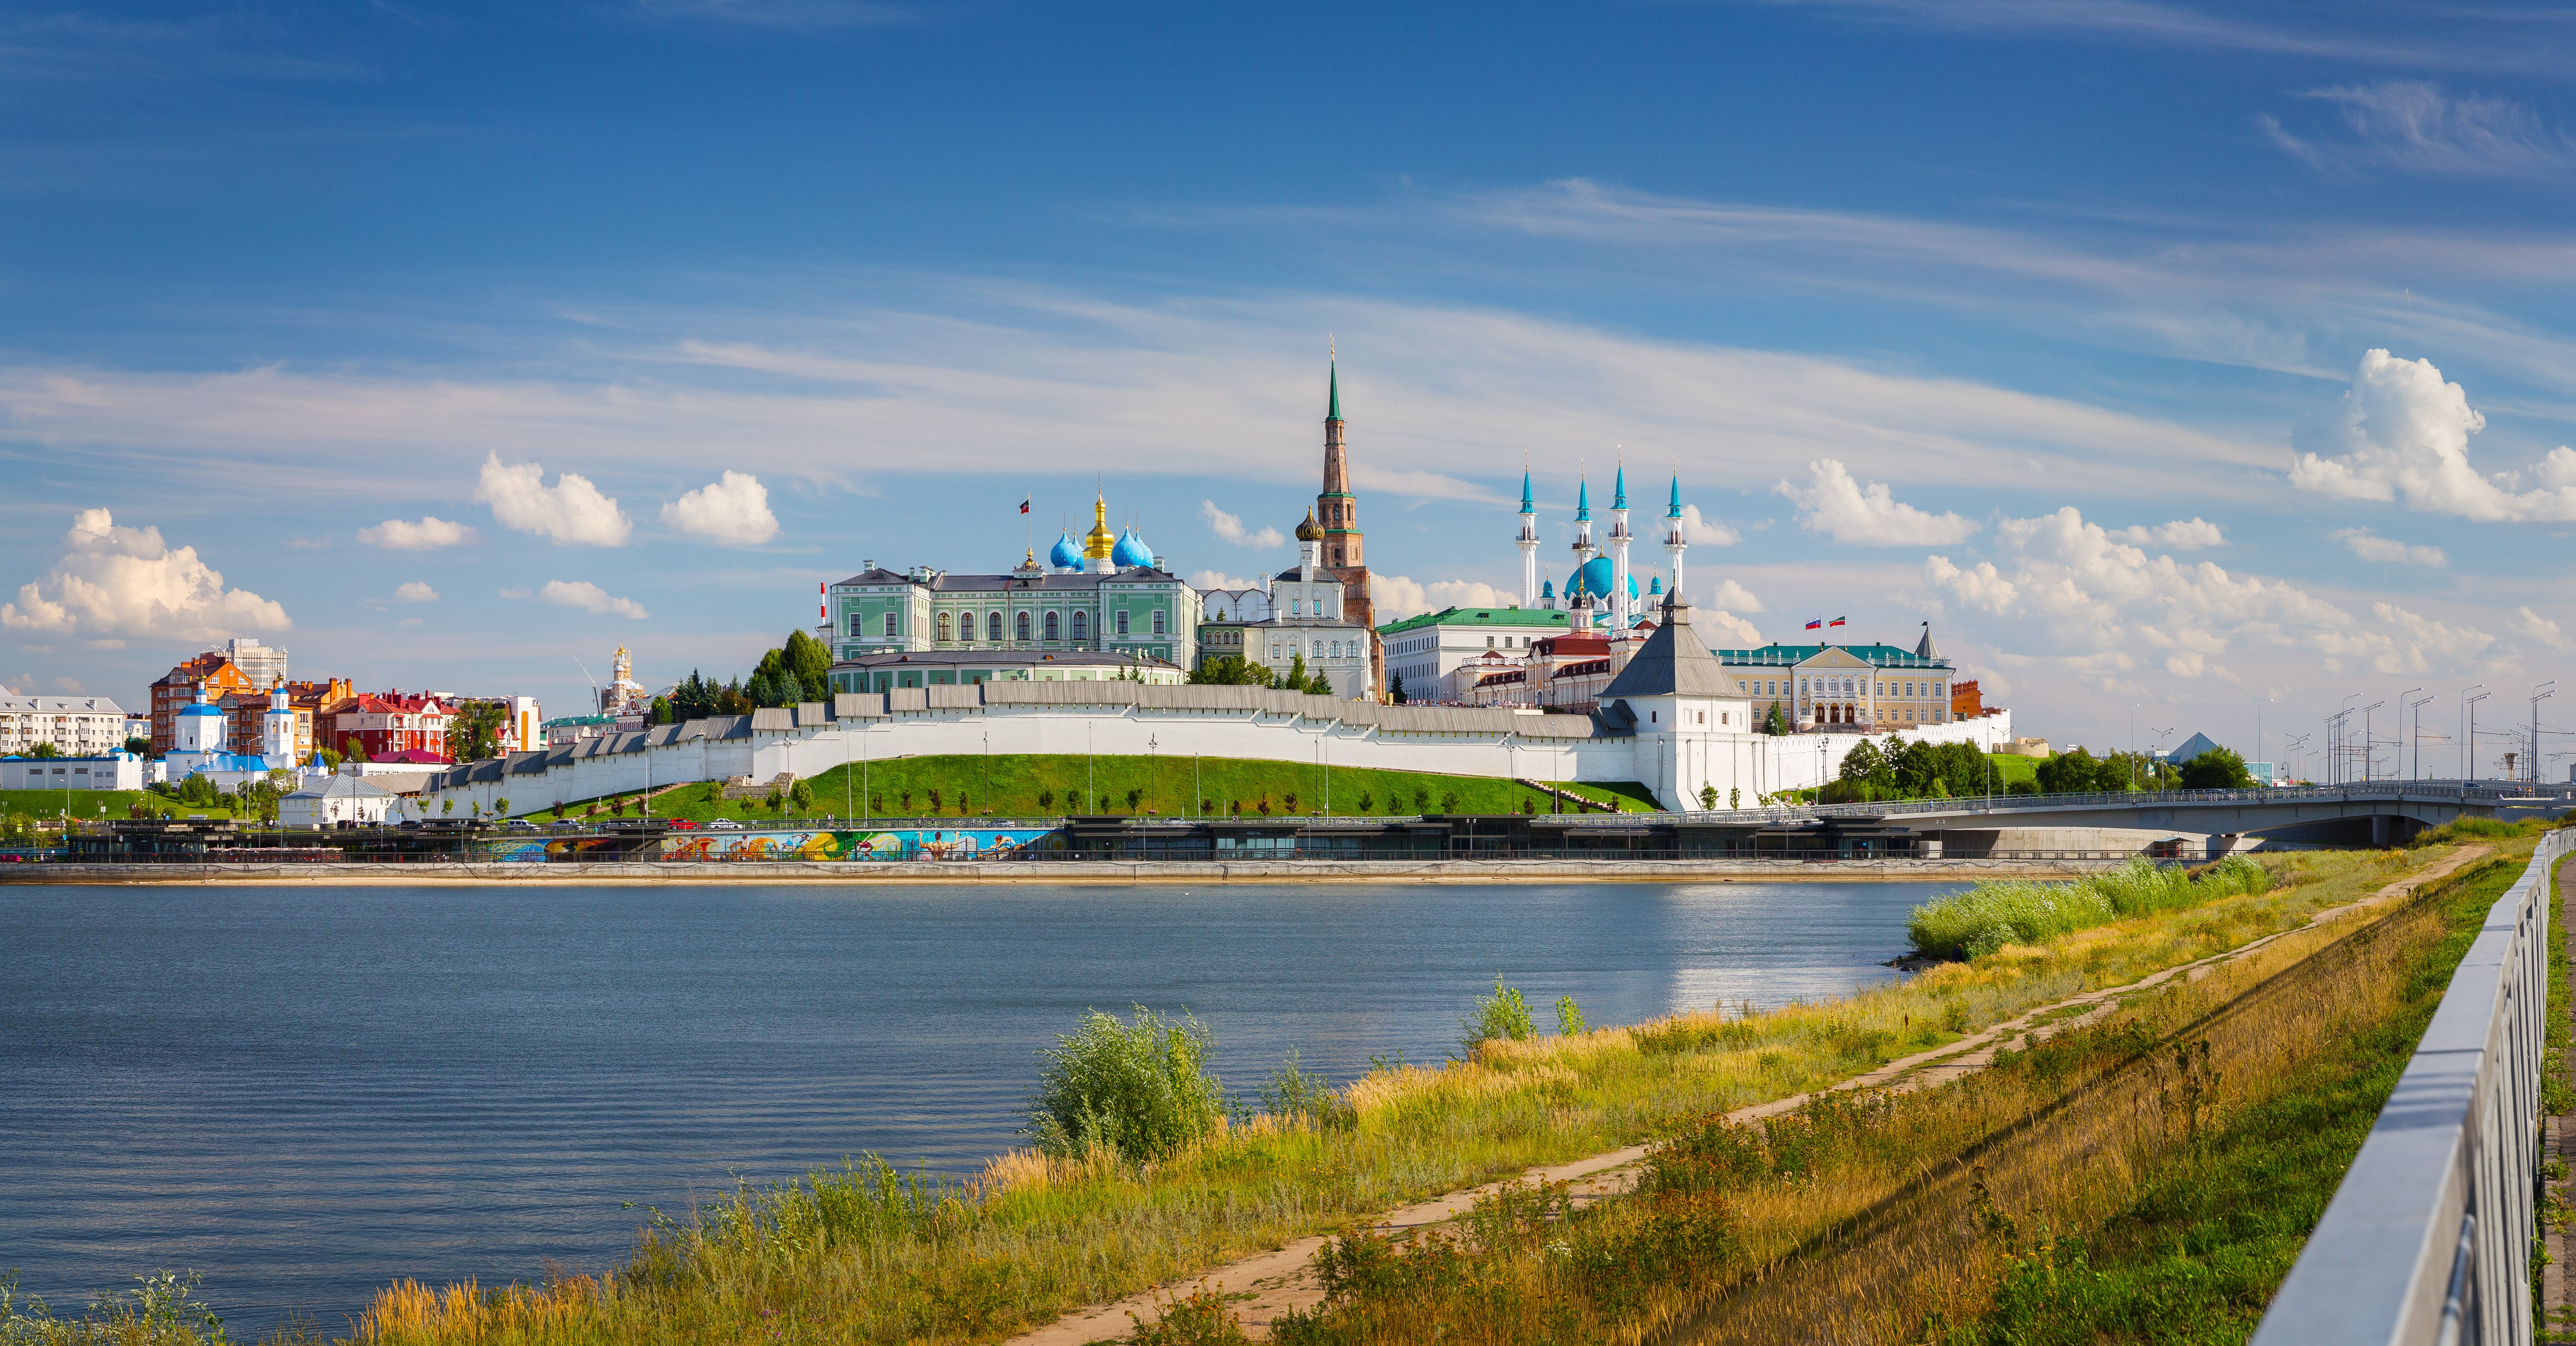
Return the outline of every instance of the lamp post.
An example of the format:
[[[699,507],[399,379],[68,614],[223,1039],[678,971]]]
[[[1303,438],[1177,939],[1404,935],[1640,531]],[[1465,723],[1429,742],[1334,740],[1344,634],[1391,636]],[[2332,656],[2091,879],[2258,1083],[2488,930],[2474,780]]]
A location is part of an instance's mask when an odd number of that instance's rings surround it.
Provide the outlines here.
[[[2463,745],[2463,767],[2462,778],[2464,786],[2475,779],[2474,706],[2493,693],[2483,690],[2483,683],[2463,691],[2463,711],[2465,722]],[[2479,694],[2473,697],[2466,694],[2466,690],[2476,690]]]
[[[2540,732],[2537,719],[2539,702],[2554,695],[2555,679],[2534,685],[2530,699],[2531,727],[2527,761],[2531,771],[2531,783],[2537,786],[2540,781]]]
[[[2436,698],[2428,691],[2425,695],[2405,704],[2413,714],[2410,742],[2411,751],[2408,778],[2412,780],[2420,780],[2421,707]]]
[[[2360,708],[2364,718],[2364,733],[2362,739],[2362,759],[2363,780],[2366,784],[2372,780],[2372,742],[2370,728],[2370,713],[2386,703],[2382,701],[2377,701]]]

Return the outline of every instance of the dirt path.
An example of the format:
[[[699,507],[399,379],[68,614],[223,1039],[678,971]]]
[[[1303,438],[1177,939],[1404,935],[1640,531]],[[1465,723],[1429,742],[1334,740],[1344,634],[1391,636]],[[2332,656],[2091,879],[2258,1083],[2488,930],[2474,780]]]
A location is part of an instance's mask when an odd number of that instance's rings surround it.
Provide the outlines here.
[[[1311,1308],[1323,1298],[1311,1266],[1326,1237],[1312,1236],[1111,1303],[1083,1309],[1009,1340],[1003,1346],[1087,1346],[1124,1339],[1139,1321],[1154,1321],[1161,1302],[1201,1287],[1235,1299],[1235,1309],[1251,1339],[1267,1340],[1271,1323],[1283,1310]],[[2035,1008],[1952,1044],[1895,1060],[1818,1093],[1879,1086],[1907,1090],[1931,1087],[1987,1067],[1997,1051],[2026,1034],[2033,1042],[2096,1020],[2114,1009],[2121,1000],[2183,976],[2198,980],[2219,964],[2243,957],[2293,931],[2282,931],[2194,962],[2176,965],[2122,986],[2099,989]],[[1396,1209],[1378,1220],[1376,1227],[1389,1233],[1443,1223],[1468,1212],[1476,1201],[1514,1182],[1566,1182],[1576,1199],[1600,1200],[1632,1189],[1649,1147],[1637,1145],[1550,1166]],[[2304,929],[2396,901],[2490,853],[2489,846],[2468,846],[2434,865],[2384,886],[2365,898],[2313,914]],[[1735,1110],[1728,1119],[1747,1122],[1793,1110],[1817,1095],[1807,1092]]]

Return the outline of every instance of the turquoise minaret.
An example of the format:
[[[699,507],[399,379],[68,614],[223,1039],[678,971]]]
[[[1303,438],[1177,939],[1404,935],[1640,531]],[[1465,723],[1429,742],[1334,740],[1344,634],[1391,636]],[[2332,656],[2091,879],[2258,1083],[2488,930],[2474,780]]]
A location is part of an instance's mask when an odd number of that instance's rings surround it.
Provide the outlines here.
[[[1520,507],[1520,529],[1517,544],[1522,560],[1523,582],[1521,587],[1520,606],[1524,608],[1537,607],[1539,581],[1538,550],[1540,542],[1536,527],[1536,516],[1530,472],[1525,465],[1523,492]]]
[[[1593,544],[1591,533],[1591,519],[1588,500],[1588,481],[1579,483],[1576,520],[1577,534],[1572,548],[1576,556],[1577,573],[1599,551]],[[1568,594],[1569,601],[1573,596],[1571,585]]]
[[[1615,478],[1613,503],[1609,512],[1611,523],[1608,539],[1608,550],[1611,561],[1609,608],[1613,632],[1626,639],[1633,628],[1633,614],[1629,595],[1632,582],[1629,553],[1632,537],[1628,524],[1628,510],[1622,462]]]
[[[1667,514],[1668,525],[1663,547],[1667,552],[1672,579],[1671,592],[1678,595],[1684,590],[1683,554],[1688,544],[1685,516],[1679,494],[1677,472],[1672,482],[1669,508]]]

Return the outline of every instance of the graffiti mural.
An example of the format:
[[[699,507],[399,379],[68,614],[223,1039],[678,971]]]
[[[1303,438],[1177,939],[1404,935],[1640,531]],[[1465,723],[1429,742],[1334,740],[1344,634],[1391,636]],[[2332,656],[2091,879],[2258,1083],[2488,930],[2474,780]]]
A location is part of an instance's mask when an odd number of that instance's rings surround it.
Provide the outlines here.
[[[1053,830],[1037,828],[975,829],[918,829],[871,831],[703,832],[663,839],[662,859],[718,861],[790,860],[795,861],[868,861],[996,859],[1043,847]]]

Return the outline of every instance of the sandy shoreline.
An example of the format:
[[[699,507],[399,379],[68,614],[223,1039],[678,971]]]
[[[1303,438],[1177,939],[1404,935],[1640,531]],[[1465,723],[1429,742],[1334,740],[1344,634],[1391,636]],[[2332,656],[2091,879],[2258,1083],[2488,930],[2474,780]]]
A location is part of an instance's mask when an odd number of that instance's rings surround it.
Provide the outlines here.
[[[1352,883],[1934,881],[1988,877],[2065,878],[2114,866],[2114,860],[2005,860],[1693,861],[1480,859],[1452,861],[1247,861],[895,862],[890,863],[810,862],[532,864],[197,864],[0,866],[0,884],[166,884],[435,886],[509,884],[552,886],[723,884],[878,886],[925,884]]]

